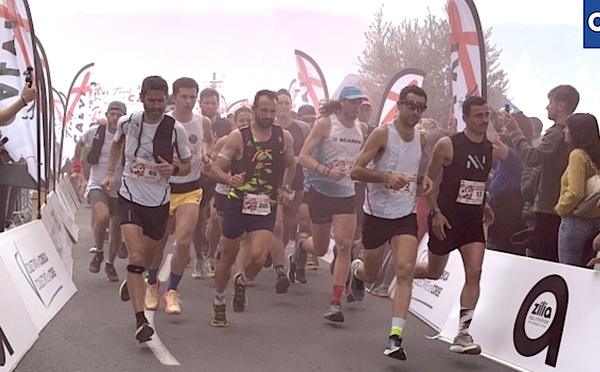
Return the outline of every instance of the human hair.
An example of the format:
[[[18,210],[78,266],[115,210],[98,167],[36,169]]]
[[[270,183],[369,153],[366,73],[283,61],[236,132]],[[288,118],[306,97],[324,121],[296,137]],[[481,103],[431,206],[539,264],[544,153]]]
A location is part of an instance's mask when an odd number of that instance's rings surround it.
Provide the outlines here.
[[[192,78],[187,77],[183,77],[174,81],[172,85],[172,92],[173,96],[177,96],[178,93],[181,88],[194,88],[197,94],[199,90],[199,86],[197,82]]]
[[[517,122],[520,129],[529,144],[532,144],[534,137],[534,133],[532,124],[529,118],[521,112],[516,113],[512,114],[513,117]]]
[[[253,115],[253,109],[251,106],[243,105],[238,108],[237,108],[233,114],[233,118],[234,122],[237,122],[237,119],[238,115],[244,112],[245,112],[249,113]]]
[[[262,89],[264,90],[259,90],[255,95],[254,99],[253,108],[256,109],[259,101],[260,97],[265,96],[268,98],[277,102],[278,100],[278,95],[274,91],[266,89]]]
[[[572,148],[578,148],[584,150],[591,158],[595,165],[600,166],[600,134],[596,117],[594,115],[587,113],[575,113],[567,118],[566,125],[568,127],[570,138],[570,144]]]
[[[552,98],[566,105],[566,114],[572,114],[575,110],[578,105],[580,97],[578,92],[573,86],[569,85],[559,85],[550,90],[548,94],[548,98]]]
[[[487,102],[483,97],[475,96],[470,96],[463,102],[462,107],[462,109],[463,115],[468,116],[470,115],[472,106],[481,106],[487,104]]]
[[[213,96],[217,98],[217,102],[218,102],[220,97],[219,92],[212,88],[204,88],[200,93],[200,97],[199,101],[201,102],[206,98]]]
[[[342,106],[340,101],[338,100],[329,100],[321,105],[319,108],[319,113],[324,116],[328,116],[340,110],[341,110]]]
[[[542,133],[543,129],[543,124],[541,120],[537,117],[529,117],[532,127],[532,132],[533,130],[534,137],[539,135]]]
[[[284,95],[286,95],[291,101],[291,95],[287,89],[281,88],[283,89],[279,89],[276,93],[277,93],[277,96]]]
[[[166,81],[162,77],[158,76],[148,76],[143,80],[141,89],[141,93],[144,94],[151,90],[155,90],[163,92],[168,96],[168,85]]]
[[[422,97],[424,97],[427,102],[427,95],[425,91],[420,87],[416,85],[408,85],[401,89],[399,96],[399,100],[405,100],[410,93]]]

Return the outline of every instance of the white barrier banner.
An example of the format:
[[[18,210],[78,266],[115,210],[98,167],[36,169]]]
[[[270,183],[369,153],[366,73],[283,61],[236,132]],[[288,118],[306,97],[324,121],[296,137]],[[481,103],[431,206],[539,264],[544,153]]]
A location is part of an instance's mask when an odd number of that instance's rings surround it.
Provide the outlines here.
[[[464,283],[464,271],[461,257],[459,251],[453,251],[449,256],[448,262],[440,280],[416,279],[413,282],[412,297],[410,305],[410,311],[438,331],[444,327],[449,313],[454,306],[459,300],[460,293]],[[417,262],[426,262],[428,259],[428,250],[427,243],[430,236],[426,233],[420,241]]]
[[[599,330],[598,321],[600,273],[590,270],[487,250],[484,262],[481,284],[481,292],[470,330],[476,342],[480,343],[484,352],[518,367],[536,371],[600,371],[599,362],[595,356],[600,348],[600,339],[596,336]],[[454,334],[457,326],[457,319],[451,323],[449,318],[448,326],[455,329],[445,329],[443,334]]]
[[[64,206],[68,216],[71,220],[75,221],[75,217],[77,210],[77,208],[74,202],[71,198],[66,189],[64,183],[60,182],[57,185],[55,192],[58,196],[60,200],[62,205]]]
[[[73,265],[72,250],[75,242],[72,239],[63,223],[60,220],[56,212],[47,204],[43,204],[41,210],[41,219],[54,244],[55,247],[65,266],[71,277],[73,272]]]
[[[0,259],[0,290],[3,300],[0,309],[0,372],[8,371],[12,371],[21,359],[36,341],[38,337],[38,333],[26,309],[25,305],[22,301],[19,294],[16,289],[12,280],[8,274],[8,270]]]
[[[56,192],[52,192],[47,196],[46,203],[55,213],[61,223],[63,223],[70,235],[73,241],[78,241],[79,228],[75,221],[67,214],[69,213],[66,209]]]
[[[77,194],[74,189],[70,179],[65,175],[64,174],[61,178],[60,182],[64,185],[65,189],[68,193],[73,201],[76,208],[77,210],[81,206],[81,202]]]
[[[4,261],[7,271],[23,301],[29,314],[39,333],[46,325],[58,312],[76,292],[76,288],[55,248],[51,239],[46,230],[42,221],[37,220],[0,234],[0,258]]]

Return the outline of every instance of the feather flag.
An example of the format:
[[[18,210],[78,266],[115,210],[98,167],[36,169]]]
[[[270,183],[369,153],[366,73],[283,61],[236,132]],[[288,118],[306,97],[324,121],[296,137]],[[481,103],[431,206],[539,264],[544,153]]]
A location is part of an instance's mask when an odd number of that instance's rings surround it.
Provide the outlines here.
[[[317,108],[319,107],[321,102],[329,99],[329,95],[324,75],[314,59],[307,54],[299,50],[294,51],[296,60],[298,75],[298,81],[301,87],[304,91],[303,96],[303,102],[310,104]]]
[[[452,89],[454,108],[454,114],[457,121],[457,130],[461,131],[466,127],[462,117],[462,104],[467,97],[476,96],[487,97],[486,62],[484,39],[480,20],[473,0],[448,0],[448,11],[450,30],[449,40],[451,48]]]
[[[400,91],[405,87],[409,85],[415,85],[422,87],[425,74],[423,71],[416,69],[405,69],[393,76],[386,88],[382,97],[377,115],[377,123],[383,124],[391,122],[397,114],[397,102],[399,98]]]

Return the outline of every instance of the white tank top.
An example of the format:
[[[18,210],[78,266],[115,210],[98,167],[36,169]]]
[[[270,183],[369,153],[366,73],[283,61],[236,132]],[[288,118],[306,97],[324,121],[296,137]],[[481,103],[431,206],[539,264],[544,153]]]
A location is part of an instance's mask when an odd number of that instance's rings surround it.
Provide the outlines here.
[[[179,122],[184,128],[188,136],[189,147],[192,154],[191,161],[191,168],[190,173],[184,176],[171,176],[169,183],[182,184],[197,181],[200,177],[202,173],[203,143],[204,138],[203,131],[203,117],[194,113],[192,119],[186,123]],[[169,116],[175,117],[172,112]]]
[[[421,140],[420,133],[415,130],[414,138],[408,143],[401,138],[394,124],[389,124],[387,144],[384,152],[381,158],[369,167],[375,171],[384,172],[402,173],[409,177],[410,183],[400,190],[395,190],[382,183],[367,183],[365,202],[363,206],[364,213],[377,217],[389,219],[401,218],[415,212],[416,203],[417,179],[421,155]]]

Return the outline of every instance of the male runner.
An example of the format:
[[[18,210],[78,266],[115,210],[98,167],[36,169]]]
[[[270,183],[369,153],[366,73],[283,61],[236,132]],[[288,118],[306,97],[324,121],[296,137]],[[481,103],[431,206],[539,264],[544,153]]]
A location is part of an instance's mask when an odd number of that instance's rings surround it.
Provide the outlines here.
[[[255,119],[251,125],[234,131],[229,136],[211,169],[218,180],[231,186],[223,219],[223,252],[215,273],[215,297],[213,307],[212,325],[218,327],[227,326],[225,307],[225,291],[231,270],[239,250],[240,239],[245,232],[249,243],[249,261],[244,270],[235,274],[234,279],[235,288],[232,303],[234,311],[243,312],[247,303],[245,288],[247,279],[255,277],[263,266],[273,239],[273,229],[275,224],[277,199],[286,204],[291,198],[290,185],[294,176],[295,166],[292,135],[279,126],[273,125],[277,109],[277,94],[268,90],[262,90],[256,93],[253,106]],[[231,175],[224,170],[231,169]]]
[[[189,173],[191,154],[187,141],[187,135],[184,128],[171,117],[164,114],[168,93],[167,81],[158,76],[149,76],[143,80],[140,98],[145,110],[120,119],[112,144],[107,172],[102,183],[103,189],[109,191],[113,188],[113,180],[117,162],[123,153],[125,163],[122,182],[119,192],[119,209],[122,233],[128,253],[127,279],[122,284],[120,290],[121,299],[128,300],[131,294],[132,303],[136,319],[136,328],[135,337],[140,342],[149,341],[154,332],[144,315],[144,284],[142,275],[146,268],[153,260],[155,254],[159,254],[168,219],[170,190],[169,179],[172,175],[185,175]],[[174,150],[178,156],[179,160],[176,165],[173,160]]]
[[[91,166],[89,179],[87,183],[86,193],[92,207],[92,229],[96,246],[96,251],[89,265],[89,272],[98,273],[104,257],[104,244],[106,229],[110,226],[110,245],[109,254],[105,264],[105,271],[108,281],[115,282],[119,280],[118,275],[114,267],[114,261],[121,243],[121,238],[118,213],[118,202],[116,190],[109,193],[102,190],[101,183],[107,171],[111,144],[116,131],[119,118],[127,113],[125,104],[118,101],[113,101],[108,106],[106,113],[106,124],[90,127],[77,143],[72,162],[72,177],[84,178],[81,160],[81,155],[84,148],[88,146],[87,163]],[[120,186],[120,174],[115,181],[116,187]]]
[[[406,356],[401,343],[411,297],[413,273],[418,250],[416,208],[416,197],[417,183],[422,183],[425,195],[431,192],[432,182],[428,177],[420,177],[418,173],[424,142],[420,133],[414,129],[426,107],[427,96],[423,89],[414,85],[409,85],[401,90],[397,104],[398,114],[394,122],[377,128],[370,135],[353,168],[351,175],[354,180],[367,182],[367,191],[363,207],[364,219],[362,228],[363,260],[357,259],[352,262],[350,288],[354,298],[362,302],[365,292],[364,281],[375,282],[379,273],[384,257],[384,245],[390,241],[397,281],[392,307],[392,323],[388,344],[384,354],[397,359],[405,360]]]
[[[431,209],[429,223],[428,262],[416,264],[414,278],[438,279],[442,274],[451,251],[458,249],[462,257],[465,273],[465,281],[460,298],[460,318],[459,331],[449,349],[455,353],[479,354],[482,350],[473,340],[468,331],[479,296],[479,286],[485,248],[483,224],[492,225],[494,217],[493,212],[486,202],[486,186],[493,159],[493,147],[486,137],[490,111],[486,100],[480,97],[468,97],[462,105],[463,119],[466,125],[465,130],[448,137],[441,138],[436,144],[426,174],[434,181],[442,171],[442,178],[438,189],[427,197]]]
[[[186,131],[191,154],[191,170],[189,174],[184,176],[174,176],[170,178],[171,193],[169,214],[171,217],[168,229],[169,233],[175,233],[176,249],[171,261],[171,272],[169,278],[168,288],[164,295],[165,309],[166,314],[181,314],[181,302],[177,289],[186,267],[190,260],[190,247],[198,220],[200,202],[203,196],[200,182],[205,150],[207,154],[212,144],[212,132],[209,119],[200,115],[194,114],[192,110],[197,100],[199,88],[197,82],[190,78],[184,77],[176,80],[173,84],[174,110],[171,115]],[[145,298],[145,308],[149,310],[156,310],[159,305],[159,282],[157,277],[162,259],[162,253],[169,234],[165,234],[161,254],[155,255],[155,259],[148,271],[148,285]]]

